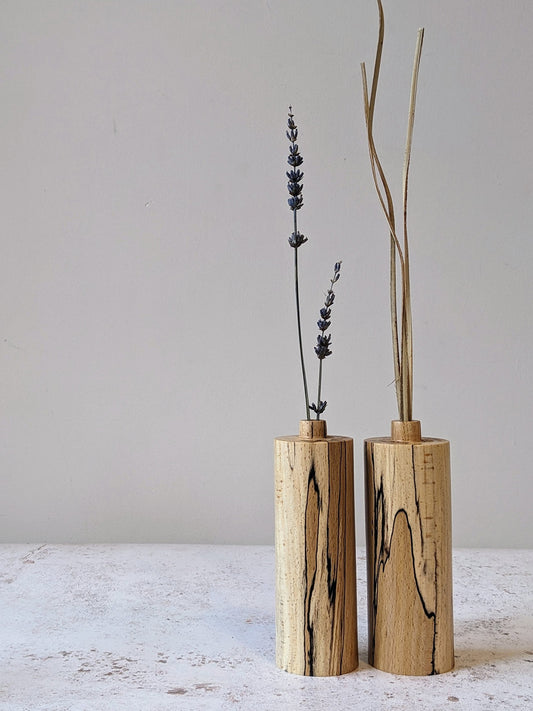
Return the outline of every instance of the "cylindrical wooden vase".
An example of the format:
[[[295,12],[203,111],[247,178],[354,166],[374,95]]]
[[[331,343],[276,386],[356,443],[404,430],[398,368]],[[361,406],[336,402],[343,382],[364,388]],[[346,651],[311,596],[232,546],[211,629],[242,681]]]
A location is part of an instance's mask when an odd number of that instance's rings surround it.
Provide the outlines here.
[[[358,664],[356,592],[355,530],[353,466],[353,440],[347,437],[327,436],[325,421],[306,420],[300,422],[300,436],[278,437],[275,441],[275,538],[276,562],[276,665],[291,673],[314,676],[340,675],[355,670]]]
[[[379,669],[396,674],[413,675],[430,675],[450,671],[454,665],[452,593],[450,458],[448,440],[420,437],[420,421],[392,421],[392,438],[373,438],[365,441],[365,475],[367,546],[369,652],[369,663]]]

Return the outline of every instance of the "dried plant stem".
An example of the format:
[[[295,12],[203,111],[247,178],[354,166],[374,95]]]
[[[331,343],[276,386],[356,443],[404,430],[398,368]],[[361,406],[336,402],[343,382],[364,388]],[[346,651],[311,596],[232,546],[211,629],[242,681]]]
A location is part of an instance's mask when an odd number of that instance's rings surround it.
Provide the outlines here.
[[[409,171],[419,69],[424,32],[421,28],[418,33],[411,87],[403,176],[403,246],[399,241],[396,230],[393,200],[375,145],[373,135],[373,121],[381,61],[384,33],[384,15],[381,0],[377,0],[379,13],[379,32],[371,88],[369,95],[365,63],[361,64],[365,118],[372,175],[380,203],[388,223],[390,234],[390,291],[391,325],[396,393],[400,420],[407,421],[412,419],[413,375],[412,316],[410,292],[409,249],[407,226],[407,203]],[[401,335],[398,326],[398,295],[396,253],[400,263],[401,291]]]
[[[420,28],[418,32],[411,84],[407,134],[403,173],[403,218],[405,273],[405,296],[404,300],[405,322],[402,326],[402,333],[405,328],[405,339],[402,338],[402,348],[406,348],[402,355],[402,360],[407,359],[407,376],[402,383],[403,393],[403,400],[406,405],[406,420],[412,420],[413,380],[412,382],[413,366],[412,321],[410,290],[409,251],[408,242],[407,214],[408,184],[413,131],[419,70],[424,33],[424,29]]]
[[[322,372],[323,360],[320,360],[319,365],[318,387],[317,403],[321,403],[321,398],[322,376]],[[317,420],[321,419],[320,418],[320,414],[321,413],[317,412],[316,417]]]
[[[402,277],[404,270],[404,263],[403,252],[396,233],[394,210],[391,193],[375,147],[372,131],[373,106],[369,104],[365,63],[361,65],[362,73],[364,100],[370,159],[373,178],[377,193],[383,210],[389,225],[390,235],[390,295],[393,360],[395,376],[395,386],[400,419],[402,419],[402,410],[401,365],[399,343],[397,304],[396,250],[398,252]],[[379,75],[379,52],[377,53],[373,84],[377,87],[377,79]],[[382,189],[385,193],[386,203],[382,193]],[[371,94],[375,97],[375,91]],[[378,172],[381,185],[378,180]]]
[[[298,248],[294,248],[294,255],[295,279],[295,295],[296,301],[297,323],[300,357],[304,391],[306,411],[306,419],[311,420],[310,413],[309,400],[307,380],[304,357],[303,348],[301,326],[300,303],[299,294],[298,263]],[[296,210],[294,213],[294,230],[297,234],[297,221]]]
[[[390,231],[390,305],[394,374],[394,381],[399,411],[401,411],[401,367],[399,345],[397,307],[396,249],[397,247],[400,257],[402,271],[403,263],[402,251],[396,235],[394,208],[392,197],[375,145],[373,137],[373,120],[381,60],[384,36],[384,14],[381,0],[378,0],[379,20],[379,28],[370,99],[368,97],[366,70],[364,63],[361,65],[363,81],[366,123],[372,171],[375,186],[383,209],[389,223]],[[385,205],[376,175],[376,168],[386,197],[387,205]]]
[[[393,238],[391,234],[390,242],[390,312],[392,339],[393,357],[395,390],[396,392],[397,402],[400,403],[401,391],[401,367],[399,349],[398,320],[397,313],[397,278],[396,255],[396,247]]]

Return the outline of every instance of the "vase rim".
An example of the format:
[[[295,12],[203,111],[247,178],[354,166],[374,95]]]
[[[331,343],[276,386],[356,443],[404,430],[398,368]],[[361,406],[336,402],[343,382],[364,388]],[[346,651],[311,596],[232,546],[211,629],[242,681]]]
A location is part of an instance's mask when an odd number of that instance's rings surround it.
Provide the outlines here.
[[[391,420],[391,439],[396,442],[420,442],[422,438],[421,435],[421,424],[419,420],[410,420],[406,421],[400,420]]]
[[[299,433],[300,438],[308,440],[323,439],[327,436],[327,425],[325,420],[318,420],[300,420]]]

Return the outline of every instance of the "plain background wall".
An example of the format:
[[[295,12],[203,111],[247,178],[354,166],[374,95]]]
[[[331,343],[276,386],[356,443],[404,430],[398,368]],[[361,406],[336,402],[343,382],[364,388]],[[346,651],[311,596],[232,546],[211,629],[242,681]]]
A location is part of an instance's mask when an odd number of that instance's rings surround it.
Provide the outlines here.
[[[314,395],[316,319],[334,262],[343,259],[332,328],[334,349],[323,370],[329,432],[355,436],[359,543],[363,543],[362,438],[386,434],[396,415],[388,318],[388,233],[371,180],[363,123],[359,62],[373,66],[378,14],[373,0],[104,0],[3,0],[0,4],[1,129],[0,376],[0,536],[3,541],[89,542],[93,541],[263,543],[273,542],[272,437],[295,432],[304,413],[297,350],[292,278],[291,215],[286,204],[286,110],[293,103],[306,175],[300,227],[310,240],[300,251],[304,334]],[[530,0],[385,0],[386,37],[375,127],[376,140],[389,178],[399,199],[411,68],[418,26],[426,26],[410,181],[410,223],[415,359],[415,413],[426,434],[451,439],[455,546],[532,547],[531,396],[533,223],[531,126],[533,121],[533,5]]]

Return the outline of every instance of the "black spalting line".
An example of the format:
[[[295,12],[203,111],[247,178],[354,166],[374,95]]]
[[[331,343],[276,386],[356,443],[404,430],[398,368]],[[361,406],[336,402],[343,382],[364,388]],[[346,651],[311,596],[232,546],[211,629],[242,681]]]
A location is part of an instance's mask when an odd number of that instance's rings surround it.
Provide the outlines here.
[[[289,467],[292,473],[294,470],[294,463],[291,463],[290,450],[290,442],[289,445],[289,452],[288,461]],[[293,462],[295,461],[296,457],[296,443],[293,443],[292,450],[293,457],[292,458]]]
[[[346,558],[344,546],[341,538],[342,534],[340,524],[337,528],[337,560],[335,566],[332,560],[330,542],[330,529],[328,524],[327,529],[327,570],[328,598],[333,611],[332,640],[335,629],[335,621],[339,560],[341,556],[346,576]],[[305,597],[306,619],[306,628],[309,638],[309,647],[306,653],[307,662],[310,676],[314,674],[314,631],[310,616],[310,604],[314,589],[318,567],[318,544],[315,553],[315,571],[310,586],[307,585],[308,568],[306,551],[305,573],[306,593]],[[314,463],[312,463],[308,479],[308,490],[305,513],[306,527],[305,540],[308,541],[307,532],[307,510],[313,489],[317,499],[318,516],[325,515],[329,524],[329,510],[334,504],[331,499],[331,486],[328,492],[328,511],[322,512],[323,501],[316,477]],[[346,476],[343,475],[346,457],[346,443],[342,442],[341,447],[340,470],[336,473],[339,483],[337,501],[337,522],[344,521],[344,536],[346,536],[346,515],[342,516],[342,505],[346,498]],[[340,633],[343,640],[345,635],[344,622],[344,617],[341,613],[340,620]],[[342,671],[343,663],[344,641],[341,647],[339,665],[339,670]],[[345,605],[346,583],[343,591]]]
[[[377,547],[378,539],[376,533],[376,527],[378,519],[378,514],[380,502],[383,498],[383,488],[382,483],[376,492],[375,489],[375,470],[374,451],[372,445],[369,443],[369,450],[371,459],[374,496],[374,519],[372,523],[372,530],[374,534],[373,567],[373,589],[372,605],[373,613],[371,622],[372,630],[371,644],[369,649],[370,657],[369,661],[372,665],[375,646],[375,627],[377,615],[377,606],[379,579],[379,562],[376,569],[376,564],[378,561],[378,554]],[[385,537],[384,532],[384,516],[382,516],[382,522],[381,541],[383,542]]]
[[[411,553],[412,557],[414,581],[425,615],[429,619],[435,618],[435,611],[429,612],[420,589],[418,579],[416,573],[416,567],[413,543],[413,533],[411,525],[409,521],[408,515],[405,509],[399,508],[395,515],[392,528],[391,541],[393,537],[395,525],[399,514],[404,513],[409,532]]]
[[[431,664],[432,670],[429,675],[433,675],[436,673],[435,668],[436,629],[436,611],[429,611],[427,607],[419,586],[419,584],[416,572],[414,551],[413,544],[413,532],[406,510],[402,508],[396,512],[392,528],[391,539],[393,538],[395,525],[399,514],[404,513],[409,532],[411,553],[412,557],[413,575],[417,591],[424,613],[427,618],[433,620],[432,660]]]
[[[305,534],[304,538],[306,546],[306,553],[304,577],[306,590],[305,592],[304,605],[306,611],[305,618],[304,643],[306,638],[305,631],[309,636],[309,647],[306,652],[309,675],[314,676],[314,630],[310,615],[310,603],[313,593],[316,580],[316,575],[318,560],[318,545],[315,544],[315,570],[310,584],[308,584],[308,555],[307,550],[308,536],[307,531],[308,517],[307,515],[311,491],[311,487],[313,487],[317,500],[318,517],[320,514],[322,503],[315,470],[314,461],[312,461],[309,473],[308,480],[307,495],[305,511]]]
[[[331,486],[329,486],[328,497],[328,511],[326,512],[327,528],[327,574],[328,596],[330,605],[334,606],[336,597],[337,575],[332,573],[333,568],[333,564],[330,553],[331,548],[330,543],[329,510],[331,507]],[[339,538],[340,530],[340,526],[337,526],[337,566],[338,564]],[[339,513],[340,501],[338,507],[337,521],[340,522]],[[328,471],[330,466],[329,459],[329,449],[328,452],[328,459],[327,463]]]
[[[327,578],[328,600],[333,613],[333,618],[331,627],[330,644],[330,649],[333,649],[333,645],[335,628],[335,605],[337,585],[337,580],[339,533],[340,527],[337,525],[337,560],[335,566],[332,560],[331,554],[329,516],[332,508],[332,490],[330,477],[328,477],[328,495],[327,499],[328,503],[327,510],[325,513],[326,521],[326,556]],[[328,473],[330,469],[329,448],[328,449],[327,467]],[[335,672],[331,667],[331,657],[330,660],[330,672]],[[336,473],[330,473],[331,476],[335,476]]]
[[[346,516],[343,517],[341,513],[341,505],[343,500],[342,491],[343,483],[345,486],[345,452],[346,442],[341,442],[341,454],[338,471],[333,473],[332,476],[336,476],[339,482],[337,498],[337,539],[335,573],[333,574],[333,566],[330,553],[329,536],[329,526],[328,524],[327,546],[328,596],[332,610],[331,645],[332,650],[333,646],[335,631],[335,624],[337,616],[336,604],[339,563],[339,557],[344,561],[344,573],[346,576],[346,562],[345,547],[342,540],[341,521],[344,520],[344,529],[346,529]],[[345,599],[346,578],[345,576],[343,590],[343,605],[339,616],[340,622],[340,632],[342,640],[338,672],[342,672],[344,644],[344,621]],[[330,485],[328,495],[328,510],[327,519],[329,524],[329,510],[335,504],[332,501],[332,491]],[[337,673],[337,670],[329,668],[332,673]],[[328,460],[328,470],[329,468],[329,458]]]
[[[390,554],[390,548],[387,554],[384,550],[385,532],[385,504],[383,488],[383,484],[381,482],[375,496],[374,517],[374,529],[379,518],[379,512],[381,509],[381,532],[379,554],[378,551],[378,539],[375,535],[374,548],[374,593],[372,603],[373,608],[372,633],[372,655],[373,657],[375,646],[375,634],[377,615],[377,609],[380,569],[384,568]],[[374,466],[374,460],[372,456],[372,461]]]
[[[438,592],[438,564],[437,551],[435,547],[434,552],[435,574],[435,611],[433,621],[433,634],[432,657],[432,675],[439,673],[435,666],[436,645],[437,627],[437,623],[438,599],[439,601]]]

